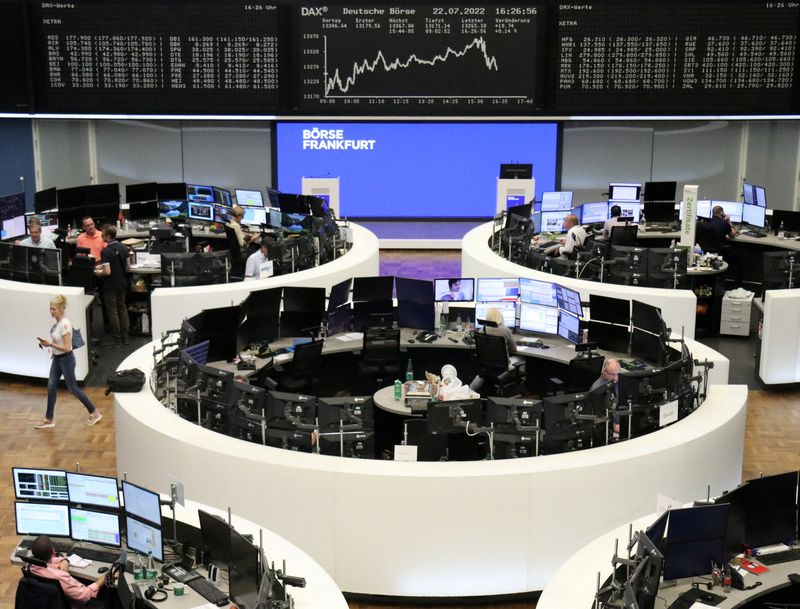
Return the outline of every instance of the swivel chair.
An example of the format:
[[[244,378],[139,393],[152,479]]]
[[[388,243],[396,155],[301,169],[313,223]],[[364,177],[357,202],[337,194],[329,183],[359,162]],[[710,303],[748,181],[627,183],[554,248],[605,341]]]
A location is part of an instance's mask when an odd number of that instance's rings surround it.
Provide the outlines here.
[[[412,419],[406,419],[403,423],[405,431],[407,431],[407,444],[417,446],[417,461],[441,461],[447,459],[448,447],[447,436],[443,434],[429,434],[427,428],[427,420],[423,418],[416,418]]]
[[[386,384],[388,380],[400,378],[400,329],[371,329],[367,328],[364,332],[363,346],[359,366],[359,371],[361,375],[374,379],[376,388],[382,383]]]
[[[280,379],[279,386],[284,390],[290,392],[297,392],[301,390],[311,391],[316,380],[313,375],[321,368],[323,340],[299,344],[295,347],[291,364]]]
[[[15,599],[15,609],[70,609],[70,603],[63,591],[59,582],[55,580],[38,576],[31,571],[31,566],[47,567],[46,562],[33,557],[24,557],[23,560],[26,564],[22,567],[22,576],[18,583]]]
[[[550,381],[553,388],[553,394],[561,392],[572,393],[587,391],[591,386],[599,377],[602,371],[602,367],[605,357],[598,355],[591,355],[587,357],[577,357],[570,360],[566,376],[566,380],[556,377],[552,377]]]
[[[490,395],[495,395],[503,397],[510,397],[521,394],[520,382],[521,376],[518,365],[511,365],[507,350],[506,342],[504,337],[479,332],[475,334],[476,360],[476,370],[479,376],[484,379],[484,386],[490,387]]]

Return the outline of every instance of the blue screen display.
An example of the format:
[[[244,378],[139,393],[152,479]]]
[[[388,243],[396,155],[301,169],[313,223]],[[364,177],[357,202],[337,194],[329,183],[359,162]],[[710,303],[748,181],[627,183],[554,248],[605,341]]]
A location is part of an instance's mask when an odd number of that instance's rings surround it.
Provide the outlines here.
[[[277,122],[277,168],[278,188],[284,192],[301,192],[301,177],[326,176],[340,178],[340,216],[391,217],[489,217],[495,214],[499,168],[501,163],[528,162],[533,164],[537,200],[542,192],[555,190],[557,126],[553,123],[287,123]]]

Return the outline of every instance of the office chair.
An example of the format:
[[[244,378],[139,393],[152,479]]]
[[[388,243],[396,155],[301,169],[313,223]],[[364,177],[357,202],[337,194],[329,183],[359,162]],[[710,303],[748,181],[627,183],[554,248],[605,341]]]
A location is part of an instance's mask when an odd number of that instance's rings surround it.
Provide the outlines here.
[[[518,365],[511,365],[504,336],[489,335],[484,332],[475,333],[476,363],[476,370],[478,375],[484,379],[484,387],[490,387],[489,394],[504,397],[511,397],[521,394],[520,383],[522,379]]]
[[[605,358],[597,354],[586,357],[577,357],[570,360],[566,375],[566,380],[556,377],[551,377],[550,382],[553,389],[551,394],[562,393],[574,393],[587,391],[591,386],[600,376]]]
[[[632,224],[627,224],[625,225],[617,225],[612,227],[609,242],[611,246],[617,245],[624,246],[635,246],[638,232],[638,225]]]
[[[384,385],[389,381],[400,377],[400,329],[366,329],[364,333],[363,346],[359,363],[359,371],[361,375],[375,379],[376,388],[382,381]]]
[[[696,227],[695,236],[696,242],[704,252],[715,253],[720,253],[716,238],[709,222],[702,221],[696,223]]]
[[[231,281],[243,279],[245,270],[245,261],[244,257],[245,253],[240,246],[236,233],[233,229],[225,224],[224,228],[230,254],[230,259],[231,267],[229,276]]]
[[[71,606],[58,581],[35,575],[30,569],[31,565],[46,567],[46,562],[32,557],[25,557],[21,559],[26,563],[22,568],[22,576],[18,583],[15,598],[15,609],[70,609]]]
[[[279,386],[284,390],[290,392],[297,392],[301,390],[311,391],[316,380],[313,375],[321,368],[322,350],[324,342],[320,340],[296,345],[291,364],[280,379]]]
[[[427,419],[423,418],[415,418],[413,419],[406,419],[403,423],[404,429],[407,433],[407,444],[417,446],[417,461],[441,461],[447,459],[448,447],[447,435],[443,434],[430,434],[427,430]]]

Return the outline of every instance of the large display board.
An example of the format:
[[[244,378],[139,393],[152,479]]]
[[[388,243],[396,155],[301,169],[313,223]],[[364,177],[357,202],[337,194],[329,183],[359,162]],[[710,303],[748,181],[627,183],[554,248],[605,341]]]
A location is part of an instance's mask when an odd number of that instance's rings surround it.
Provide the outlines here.
[[[193,0],[71,0],[59,3],[34,0],[0,0],[0,10],[7,34],[0,43],[0,65],[6,78],[0,97],[0,112],[192,115],[540,116],[796,114],[800,108],[797,83],[799,3],[765,0],[700,1],[594,0],[579,3],[533,0],[488,3],[416,1],[412,3],[370,1],[334,2],[287,0],[269,2]]]

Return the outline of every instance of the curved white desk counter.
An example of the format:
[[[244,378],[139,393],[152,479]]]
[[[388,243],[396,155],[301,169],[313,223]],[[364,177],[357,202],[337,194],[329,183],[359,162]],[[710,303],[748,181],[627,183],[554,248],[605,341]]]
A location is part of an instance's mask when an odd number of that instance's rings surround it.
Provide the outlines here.
[[[74,327],[82,330],[83,337],[88,340],[86,316],[86,309],[94,298],[85,294],[82,288],[76,287],[41,285],[0,279],[0,302],[2,307],[0,317],[0,372],[37,378],[47,378],[50,370],[50,351],[38,347],[37,336],[46,337],[53,323],[49,310],[49,304],[54,296],[61,294],[67,298],[66,316],[72,322]],[[75,349],[77,380],[84,380],[89,371],[88,348]]]
[[[320,565],[298,547],[269,529],[266,525],[257,523],[238,516],[234,510],[232,514],[232,524],[239,533],[252,535],[255,543],[259,543],[259,533],[263,531],[263,540],[265,553],[268,560],[275,563],[276,568],[281,568],[282,561],[286,560],[288,573],[292,575],[306,578],[306,588],[289,587],[286,591],[294,597],[298,609],[348,609],[347,602],[331,577]],[[197,509],[222,517],[227,521],[228,515],[226,510],[215,508],[193,501],[187,500],[185,506],[176,505],[176,518],[180,521],[199,528]],[[171,518],[171,511],[165,505],[161,510],[164,516]],[[201,603],[199,597],[194,596],[194,606]]]
[[[611,284],[554,275],[534,270],[507,260],[494,253],[489,246],[492,230],[492,222],[474,228],[465,235],[462,242],[462,267],[461,272],[463,277],[524,277],[556,283],[579,292],[583,301],[587,301],[590,294],[635,300],[661,308],[663,319],[675,334],[681,335],[682,328],[685,337],[694,339],[697,298],[691,290],[678,290]]]
[[[115,407],[118,469],[152,490],[167,491],[171,475],[182,481],[193,498],[208,504],[229,503],[237,514],[261,523],[303,549],[331,574],[341,591],[392,596],[460,597],[519,593],[543,589],[559,565],[599,533],[651,512],[657,491],[683,501],[705,495],[708,484],[714,492],[735,486],[740,481],[747,392],[744,386],[713,385],[705,404],[689,417],[661,431],[623,443],[579,452],[516,460],[439,463],[407,463],[349,459],[300,453],[258,445],[211,432],[179,418],[159,403],[146,385],[142,392],[115,395]],[[149,374],[152,367],[152,346],[145,346],[121,363],[121,368],[137,367]]]
[[[165,331],[179,328],[183,319],[194,315],[205,309],[228,306],[240,303],[251,291],[293,285],[328,288],[346,279],[361,276],[374,276],[379,274],[379,239],[369,230],[351,223],[353,238],[352,248],[344,255],[332,261],[314,268],[260,280],[203,286],[172,288],[158,288],[153,291],[151,298],[152,320],[152,336],[159,337]]]
[[[763,311],[763,323],[760,334],[761,342],[758,375],[764,384],[783,384],[800,382],[800,289],[770,290],[765,292]]]

